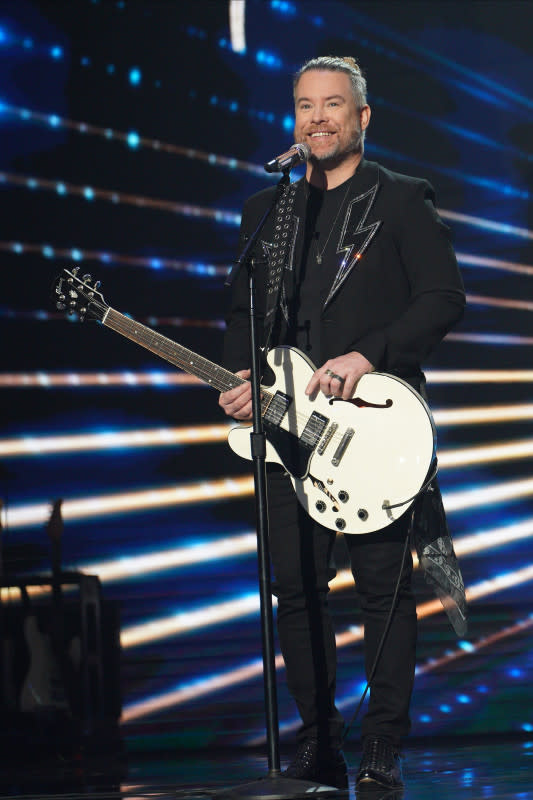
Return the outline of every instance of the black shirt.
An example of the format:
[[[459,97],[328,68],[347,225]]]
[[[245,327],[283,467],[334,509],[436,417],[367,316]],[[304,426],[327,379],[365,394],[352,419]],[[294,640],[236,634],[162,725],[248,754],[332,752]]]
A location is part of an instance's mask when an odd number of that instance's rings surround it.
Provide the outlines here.
[[[342,258],[342,253],[337,253],[342,227],[346,212],[346,201],[348,192],[354,176],[331,190],[322,190],[306,183],[307,199],[302,257],[299,263],[295,265],[293,293],[289,305],[289,324],[284,343],[296,346],[310,358],[316,366],[320,366],[320,319],[325,300]]]

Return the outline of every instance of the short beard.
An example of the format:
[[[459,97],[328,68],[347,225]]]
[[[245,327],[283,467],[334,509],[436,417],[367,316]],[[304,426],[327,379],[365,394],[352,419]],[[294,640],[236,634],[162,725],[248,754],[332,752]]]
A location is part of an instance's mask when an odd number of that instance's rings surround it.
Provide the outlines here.
[[[352,139],[348,146],[343,149],[342,151],[338,149],[337,151],[330,154],[319,155],[311,154],[308,160],[320,164],[324,167],[328,167],[332,168],[339,165],[345,158],[345,157],[354,153],[362,153],[364,140],[362,128],[359,126],[356,130]]]

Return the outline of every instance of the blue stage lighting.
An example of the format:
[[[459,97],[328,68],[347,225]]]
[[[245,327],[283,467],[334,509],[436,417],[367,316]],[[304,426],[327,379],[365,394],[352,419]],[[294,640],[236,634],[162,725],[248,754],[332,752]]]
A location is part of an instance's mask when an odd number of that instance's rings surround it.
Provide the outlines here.
[[[130,70],[129,75],[129,80],[132,85],[136,86],[140,84],[142,76],[140,69],[135,67]]]
[[[128,146],[132,148],[134,148],[138,147],[140,140],[139,134],[134,131],[133,131],[129,133],[128,132],[127,140]]]
[[[273,69],[281,69],[282,65],[282,61],[278,56],[271,52],[263,50],[258,50],[256,54],[256,59],[257,63],[268,68]]]
[[[282,122],[282,126],[284,130],[288,131],[292,131],[294,127],[294,117],[291,115],[287,115],[283,118]]]
[[[63,56],[63,50],[59,45],[55,45],[57,46],[53,46],[50,50],[50,53],[51,57],[57,60],[57,59],[61,59]]]
[[[271,0],[271,5],[272,9],[277,11],[282,14],[293,16],[295,16],[297,12],[295,5],[287,0]]]

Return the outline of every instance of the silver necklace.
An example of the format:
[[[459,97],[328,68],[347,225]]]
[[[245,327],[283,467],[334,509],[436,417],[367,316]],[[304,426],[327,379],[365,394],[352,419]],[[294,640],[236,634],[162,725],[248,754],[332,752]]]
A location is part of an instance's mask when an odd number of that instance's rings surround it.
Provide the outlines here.
[[[342,201],[338,209],[330,229],[325,243],[321,250],[319,250],[318,241],[319,233],[315,231],[316,258],[316,263],[321,266],[324,253],[328,245],[332,232],[335,227],[341,211],[344,206],[346,200],[352,184],[354,176],[348,181],[348,185]]]

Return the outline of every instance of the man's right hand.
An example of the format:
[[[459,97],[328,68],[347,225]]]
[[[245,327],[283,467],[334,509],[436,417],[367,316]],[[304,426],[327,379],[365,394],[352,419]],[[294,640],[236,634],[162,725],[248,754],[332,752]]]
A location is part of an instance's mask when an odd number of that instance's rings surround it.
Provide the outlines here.
[[[244,383],[228,391],[221,393],[219,399],[219,405],[224,410],[225,414],[241,421],[248,421],[252,419],[251,385],[249,379],[251,374],[249,369],[239,371],[235,374],[240,377],[246,379]]]

